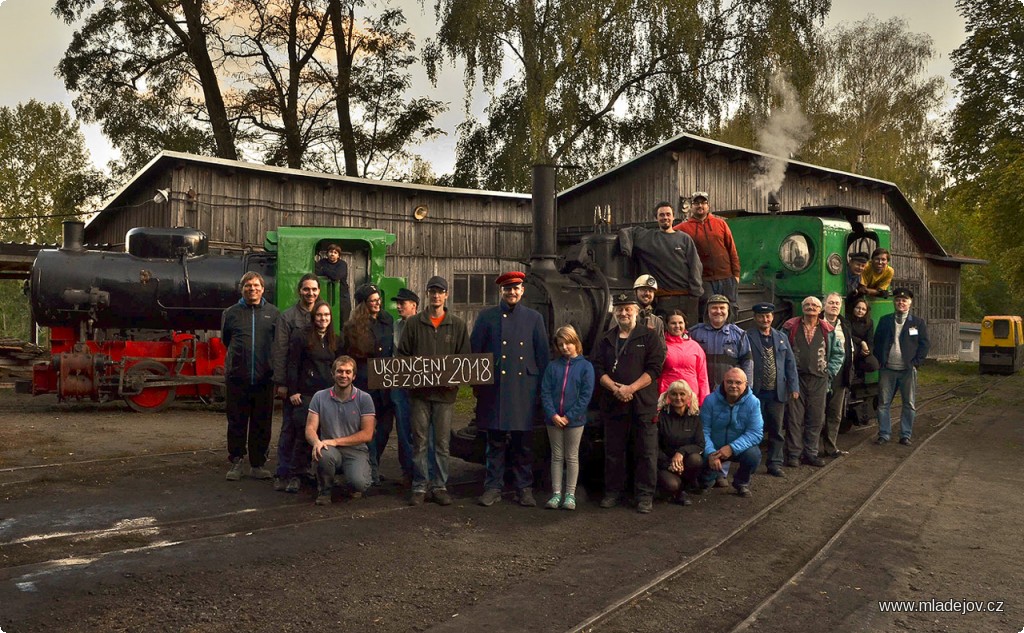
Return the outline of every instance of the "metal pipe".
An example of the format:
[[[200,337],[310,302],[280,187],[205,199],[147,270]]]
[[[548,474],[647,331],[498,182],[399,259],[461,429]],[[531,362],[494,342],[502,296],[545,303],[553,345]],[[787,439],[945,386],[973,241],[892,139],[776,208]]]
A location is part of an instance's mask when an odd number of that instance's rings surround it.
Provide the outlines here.
[[[555,271],[554,261],[557,255],[556,249],[555,216],[555,165],[547,164],[537,164],[532,167],[532,199],[533,219],[531,265],[531,272],[538,272],[543,270]]]

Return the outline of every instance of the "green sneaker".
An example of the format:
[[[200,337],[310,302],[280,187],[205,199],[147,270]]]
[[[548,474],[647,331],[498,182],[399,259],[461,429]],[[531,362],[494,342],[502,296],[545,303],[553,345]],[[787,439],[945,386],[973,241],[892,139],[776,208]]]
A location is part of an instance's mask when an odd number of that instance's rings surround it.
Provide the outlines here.
[[[561,505],[562,501],[562,497],[561,493],[554,493],[545,505],[545,509],[557,509]]]
[[[574,494],[566,494],[561,506],[564,510],[576,510],[576,500]]]

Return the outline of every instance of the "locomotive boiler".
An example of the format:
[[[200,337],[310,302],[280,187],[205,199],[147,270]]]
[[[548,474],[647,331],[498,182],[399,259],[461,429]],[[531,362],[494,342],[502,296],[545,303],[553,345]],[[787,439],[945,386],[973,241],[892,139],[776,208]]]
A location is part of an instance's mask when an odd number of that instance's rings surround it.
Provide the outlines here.
[[[210,399],[218,396],[223,386],[224,347],[219,337],[222,311],[240,299],[238,283],[244,272],[256,271],[265,278],[265,298],[278,306],[293,303],[295,286],[302,275],[313,270],[315,260],[330,243],[338,243],[349,256],[351,278],[357,283],[374,282],[387,293],[397,292],[404,280],[383,275],[387,246],[394,242],[394,235],[375,229],[282,227],[267,234],[263,250],[211,255],[206,235],[192,228],[135,228],[126,233],[125,252],[89,250],[83,246],[84,224],[74,222],[65,223],[63,247],[40,251],[32,267],[29,296],[34,321],[50,328],[50,361],[34,365],[31,383],[17,383],[18,390],[35,394],[56,394],[60,400],[87,398],[99,402],[121,397],[136,411],[158,411],[179,397]],[[337,284],[322,279],[322,297],[338,310],[341,300]]]

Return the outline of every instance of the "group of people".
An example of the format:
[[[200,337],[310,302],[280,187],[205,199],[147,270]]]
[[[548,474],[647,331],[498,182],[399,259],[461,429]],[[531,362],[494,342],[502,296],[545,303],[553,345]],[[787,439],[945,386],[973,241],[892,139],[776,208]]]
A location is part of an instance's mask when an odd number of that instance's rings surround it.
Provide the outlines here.
[[[379,463],[394,426],[398,440],[398,459],[412,505],[453,503],[447,488],[452,411],[458,389],[452,386],[405,389],[369,389],[367,362],[374,357],[491,353],[494,370],[493,384],[475,386],[477,427],[486,434],[486,475],[480,505],[493,506],[509,481],[521,506],[534,506],[533,412],[540,407],[551,449],[551,496],[543,506],[575,510],[580,443],[594,397],[603,423],[605,452],[603,509],[621,504],[630,486],[639,512],[650,513],[658,490],[679,504],[689,505],[688,494],[726,485],[731,462],[738,463],[731,483],[740,497],[750,496],[750,480],[761,462],[761,440],[767,438],[767,474],[783,478],[783,467],[824,466],[818,438],[824,437],[823,456],[842,456],[836,440],[848,390],[856,374],[880,370],[879,445],[891,439],[890,405],[897,389],[904,400],[899,442],[909,445],[913,425],[916,370],[928,352],[925,320],[909,313],[914,295],[904,288],[892,292],[896,313],[881,319],[876,332],[865,296],[887,292],[893,274],[884,248],[867,257],[851,255],[846,316],[843,295],[805,298],[800,314],[774,329],[775,306],[768,302],[753,306],[755,326],[745,331],[730,321],[736,310],[740,265],[728,224],[710,213],[707,192],[694,192],[688,219],[675,225],[672,205],[657,204],[658,230],[638,227],[621,230],[618,243],[644,270],[631,291],[613,296],[614,326],[600,337],[587,357],[576,329],[564,324],[553,333],[557,357],[549,359],[550,342],[542,316],[523,303],[525,273],[512,270],[497,277],[501,302],[480,312],[470,333],[464,321],[447,308],[448,282],[432,276],[426,284],[426,305],[408,288],[396,294],[397,322],[383,308],[384,296],[375,285],[357,287],[354,308],[336,337],[330,305],[320,300],[319,276],[312,272],[299,280],[297,304],[281,312],[263,298],[263,278],[251,271],[241,278],[242,299],[223,314],[230,481],[241,479],[247,452],[251,478],[274,479],[275,490],[297,493],[307,472],[316,471],[317,504],[330,504],[336,477],[341,474],[355,497],[380,481]],[[276,473],[266,470],[275,390],[284,403]]]

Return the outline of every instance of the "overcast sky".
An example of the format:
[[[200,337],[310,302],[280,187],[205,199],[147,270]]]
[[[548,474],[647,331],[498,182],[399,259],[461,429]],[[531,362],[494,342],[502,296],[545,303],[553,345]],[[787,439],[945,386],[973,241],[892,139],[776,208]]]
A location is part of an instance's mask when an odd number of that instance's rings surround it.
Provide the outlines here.
[[[71,98],[53,72],[72,35],[73,29],[51,14],[52,0],[0,0],[0,81],[0,106],[12,106],[33,98],[45,102],[62,101],[70,107]],[[949,54],[965,40],[964,25],[951,0],[833,0],[828,24],[860,20],[872,13],[882,21],[895,16],[905,17],[912,31],[926,33],[932,37],[937,56],[929,68],[930,73],[948,78],[951,67]],[[433,97],[451,101],[449,111],[438,120],[438,126],[448,131],[448,136],[416,150],[431,162],[439,174],[451,169],[454,162],[455,126],[463,120],[462,75],[459,69],[451,69],[442,78],[437,88],[430,87],[423,78],[419,90]],[[433,35],[432,2],[426,2],[427,10],[422,9],[418,0],[401,0],[398,4],[405,7],[406,15],[419,43]],[[103,166],[113,155],[110,145],[95,126],[83,126],[86,140],[97,166]],[[479,99],[473,108],[478,114],[483,104]]]

